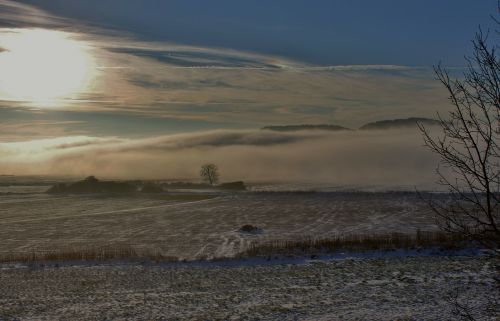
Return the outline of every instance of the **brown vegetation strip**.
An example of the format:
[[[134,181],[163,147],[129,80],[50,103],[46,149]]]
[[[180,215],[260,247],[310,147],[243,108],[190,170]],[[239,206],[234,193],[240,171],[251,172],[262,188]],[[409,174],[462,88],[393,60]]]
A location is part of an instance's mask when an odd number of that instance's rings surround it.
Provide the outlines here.
[[[458,234],[451,234],[443,232],[418,232],[413,235],[394,233],[390,234],[370,235],[348,235],[317,239],[309,238],[295,241],[279,240],[271,241],[267,243],[255,243],[250,245],[248,249],[237,256],[242,257],[255,257],[275,255],[307,255],[323,253],[330,253],[340,251],[365,251],[380,250],[413,249],[437,247],[444,249],[456,249],[465,248],[471,245],[465,236]]]
[[[237,254],[235,258],[263,257],[272,256],[294,256],[333,253],[340,251],[355,251],[353,252],[380,250],[409,249],[421,249],[435,247],[442,249],[457,249],[466,248],[472,245],[463,235],[440,232],[419,232],[413,235],[395,233],[391,234],[371,235],[349,235],[317,239],[310,238],[294,241],[278,240],[265,243],[253,243],[244,251]],[[127,260],[143,260],[157,262],[179,262],[180,258],[164,255],[158,250],[139,249],[129,245],[109,245],[111,246],[80,248],[73,248],[45,251],[35,251],[19,253],[0,253],[0,263],[12,263],[16,262],[25,263],[48,262],[81,261],[91,262],[96,261]]]
[[[20,253],[0,253],[0,263],[10,263],[17,262],[26,263],[45,262],[84,261],[88,262],[95,261],[126,260],[142,260],[146,259],[151,261],[174,262],[180,261],[177,257],[164,256],[159,251],[140,251],[131,246],[123,245],[118,246],[95,247],[81,248],[71,248],[58,250],[44,251],[36,251]]]

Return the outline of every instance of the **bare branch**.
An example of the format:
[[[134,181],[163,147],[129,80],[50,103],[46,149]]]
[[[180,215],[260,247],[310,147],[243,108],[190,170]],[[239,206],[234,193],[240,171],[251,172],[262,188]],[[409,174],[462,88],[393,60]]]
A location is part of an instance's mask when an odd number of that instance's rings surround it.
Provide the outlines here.
[[[487,238],[495,240],[493,247],[497,248],[500,244],[500,155],[500,59],[497,54],[497,46],[489,45],[490,35],[479,29],[473,42],[473,57],[466,57],[467,67],[462,78],[452,79],[448,71],[441,65],[434,67],[435,74],[447,91],[453,108],[446,118],[439,116],[441,135],[436,137],[420,123],[419,126],[426,146],[441,158],[440,165],[437,170],[439,184],[447,189],[449,197],[428,200],[442,229],[454,233],[463,233],[474,240],[483,241]]]

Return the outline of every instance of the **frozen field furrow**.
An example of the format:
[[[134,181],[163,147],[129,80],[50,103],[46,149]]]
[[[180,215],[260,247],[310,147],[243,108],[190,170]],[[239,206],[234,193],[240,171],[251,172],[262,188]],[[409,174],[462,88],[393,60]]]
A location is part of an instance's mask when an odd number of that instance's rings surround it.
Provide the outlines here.
[[[395,232],[414,233],[417,229],[426,230],[436,229],[432,215],[424,202],[411,193],[276,193],[261,193],[222,194],[215,198],[198,201],[177,201],[159,196],[139,196],[129,197],[85,195],[81,196],[55,197],[37,194],[13,195],[2,195],[0,202],[0,252],[11,252],[109,245],[128,245],[158,250],[166,255],[184,258],[230,256],[244,249],[250,242],[282,239],[291,240],[303,237],[326,237],[330,235],[353,233],[374,233]],[[245,224],[250,224],[263,228],[263,233],[256,235],[239,233],[238,229]]]
[[[448,298],[459,289],[461,301],[469,301],[474,313],[484,313],[495,295],[493,276],[497,273],[492,262],[480,257],[416,257],[404,258],[327,261],[318,261],[296,265],[275,265],[224,267],[173,267],[129,265],[124,266],[64,267],[58,268],[1,270],[0,275],[0,288],[9,290],[0,293],[0,319],[39,320],[283,320],[446,320],[455,319]],[[483,315],[477,314],[478,320],[494,320]]]

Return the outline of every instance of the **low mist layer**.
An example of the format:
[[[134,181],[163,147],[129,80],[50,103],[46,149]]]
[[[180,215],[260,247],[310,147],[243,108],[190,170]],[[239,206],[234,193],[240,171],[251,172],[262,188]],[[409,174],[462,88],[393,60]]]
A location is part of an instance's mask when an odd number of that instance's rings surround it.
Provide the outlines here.
[[[224,130],[163,136],[141,139],[127,139],[116,137],[99,138],[84,136],[76,136],[21,142],[0,144],[0,163],[3,173],[8,174],[66,175],[83,177],[91,174],[102,177],[129,178],[197,178],[200,165],[211,161],[219,166],[223,180],[280,181],[294,181],[365,185],[430,185],[435,179],[434,171],[439,159],[423,147],[422,135],[414,127],[406,129],[333,132],[324,131],[283,133],[260,130]]]

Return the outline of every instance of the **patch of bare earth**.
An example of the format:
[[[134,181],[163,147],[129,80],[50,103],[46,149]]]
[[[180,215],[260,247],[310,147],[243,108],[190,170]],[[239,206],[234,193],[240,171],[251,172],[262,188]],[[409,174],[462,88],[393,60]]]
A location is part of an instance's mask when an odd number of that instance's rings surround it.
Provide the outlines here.
[[[386,320],[393,319],[416,320],[434,320],[455,319],[448,297],[456,293],[478,313],[486,312],[491,296],[495,292],[493,279],[499,262],[481,257],[437,257],[423,257],[326,261],[312,261],[307,264],[258,265],[254,266],[242,264],[236,267],[211,266],[207,267],[194,266],[179,267],[128,265],[46,268],[16,268],[0,270],[0,320],[213,320]],[[489,320],[483,315],[481,320]]]

